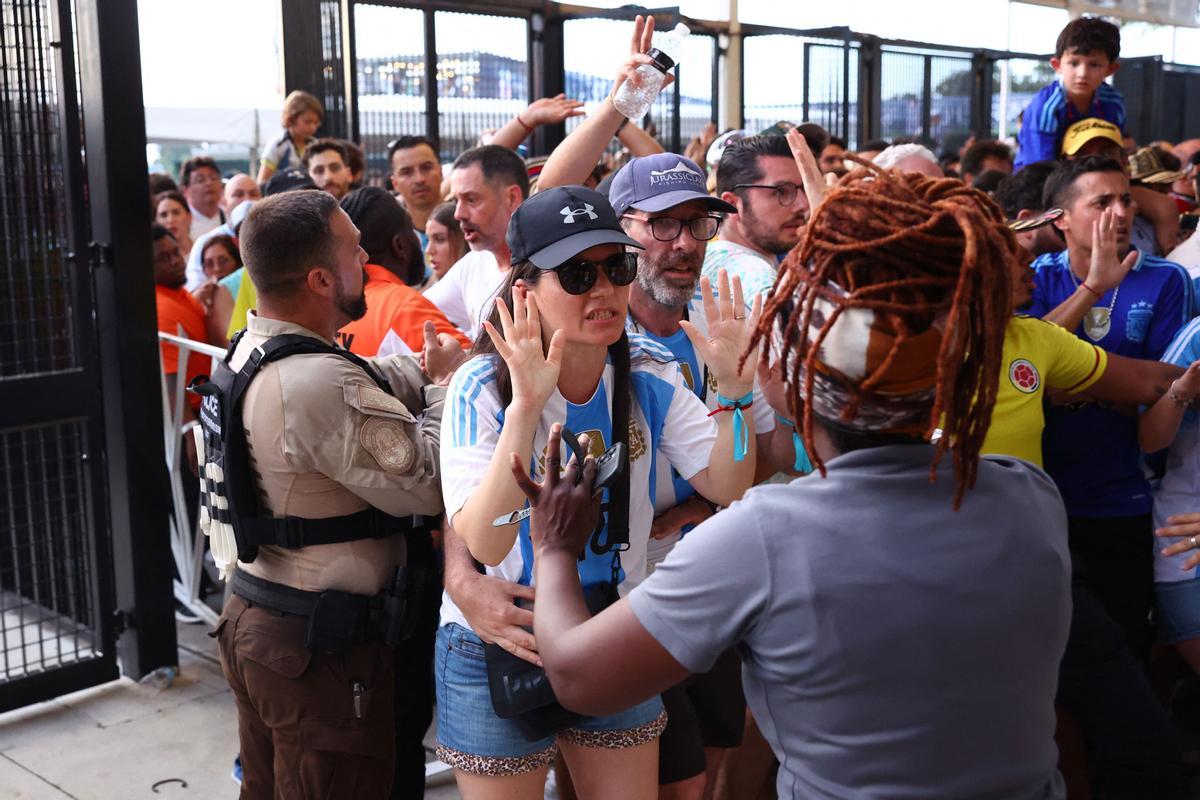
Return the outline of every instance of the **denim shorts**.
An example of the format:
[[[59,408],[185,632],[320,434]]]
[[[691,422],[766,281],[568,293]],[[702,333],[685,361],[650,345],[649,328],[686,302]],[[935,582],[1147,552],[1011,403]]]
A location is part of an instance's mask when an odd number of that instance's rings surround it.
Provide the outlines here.
[[[513,723],[497,716],[493,709],[488,684],[483,643],[471,630],[452,623],[440,628],[437,635],[435,657],[438,758],[455,768],[472,774],[494,776],[523,774],[549,764],[558,751],[555,736],[532,742],[525,739]],[[586,717],[576,727],[559,732],[558,737],[581,746],[616,748],[637,746],[657,739],[666,723],[666,715],[658,696],[622,712],[599,718]]]
[[[1156,600],[1156,612],[1159,640],[1164,644],[1174,644],[1194,638],[1200,637],[1200,577],[1177,582],[1155,582]]]

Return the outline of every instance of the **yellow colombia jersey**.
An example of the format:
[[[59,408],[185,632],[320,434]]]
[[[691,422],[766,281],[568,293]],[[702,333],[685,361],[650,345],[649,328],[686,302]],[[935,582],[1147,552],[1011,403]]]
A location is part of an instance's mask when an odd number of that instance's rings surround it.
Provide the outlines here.
[[[256,292],[247,269],[241,279],[238,294],[235,298],[235,302],[226,336],[230,339],[239,331],[246,327],[247,321],[247,312],[257,306],[257,299]]]
[[[1107,365],[1107,355],[1104,350],[1081,339],[1059,326],[1033,317],[1017,316],[1008,323],[1002,353],[1002,369],[992,423],[982,447],[982,454],[999,454],[1015,456],[1041,466],[1043,462],[1041,446],[1044,425],[1043,396],[1045,387],[1072,392],[1084,391],[1103,375]]]

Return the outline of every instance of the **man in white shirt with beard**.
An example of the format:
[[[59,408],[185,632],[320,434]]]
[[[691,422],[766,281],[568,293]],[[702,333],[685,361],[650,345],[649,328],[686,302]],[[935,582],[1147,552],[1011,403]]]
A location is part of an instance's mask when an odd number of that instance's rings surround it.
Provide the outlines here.
[[[470,339],[475,340],[480,331],[482,321],[490,313],[496,293],[509,269],[511,254],[505,241],[509,217],[528,195],[529,185],[525,163],[515,152],[499,146],[487,145],[464,151],[454,163],[450,183],[456,204],[455,217],[459,222],[470,251],[424,294]]]

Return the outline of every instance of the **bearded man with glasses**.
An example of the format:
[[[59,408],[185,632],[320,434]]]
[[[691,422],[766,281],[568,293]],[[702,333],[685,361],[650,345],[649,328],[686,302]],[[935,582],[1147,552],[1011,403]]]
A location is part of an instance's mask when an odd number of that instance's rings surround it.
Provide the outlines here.
[[[705,192],[703,171],[693,161],[672,152],[633,159],[615,175],[609,195],[625,233],[640,243],[636,280],[630,291],[626,329],[659,342],[675,355],[687,385],[712,410],[717,409],[717,394],[712,376],[682,327],[687,323],[707,334],[700,280],[706,252],[737,207]],[[709,670],[665,691],[662,696],[669,720],[660,740],[660,798],[699,796],[729,749],[741,745],[746,701],[741,689],[740,660],[730,649]],[[647,551],[647,571],[652,572],[686,532],[710,517],[717,508],[696,493],[664,460],[659,460],[654,501],[655,518]],[[756,382],[752,410],[757,438],[757,480],[792,467],[794,456],[791,429],[778,425]]]
[[[809,204],[804,194],[802,178],[785,137],[776,135],[759,135],[745,138],[726,147],[717,168],[716,195],[736,209],[736,216],[731,217],[722,230],[720,240],[708,246],[702,273],[713,282],[721,268],[740,277],[747,297],[758,293],[767,294],[776,281],[778,261],[801,240],[809,212]],[[814,138],[808,144],[814,153],[821,152],[827,139],[816,125],[805,125],[805,135]]]

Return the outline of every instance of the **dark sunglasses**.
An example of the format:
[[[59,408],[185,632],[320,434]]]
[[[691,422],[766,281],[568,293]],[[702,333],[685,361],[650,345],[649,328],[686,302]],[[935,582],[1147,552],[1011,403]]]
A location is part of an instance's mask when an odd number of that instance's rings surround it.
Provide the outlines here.
[[[610,282],[615,286],[627,286],[637,277],[637,253],[618,253],[599,261],[590,261],[574,258],[568,260],[552,270],[556,273],[563,290],[572,295],[581,295],[592,289],[598,279],[600,268],[604,269]]]

